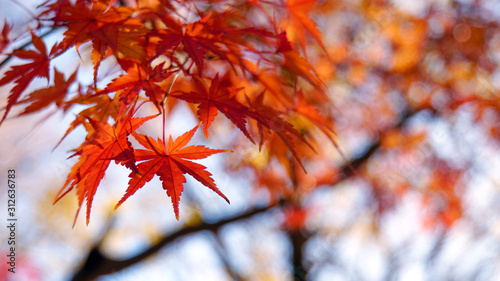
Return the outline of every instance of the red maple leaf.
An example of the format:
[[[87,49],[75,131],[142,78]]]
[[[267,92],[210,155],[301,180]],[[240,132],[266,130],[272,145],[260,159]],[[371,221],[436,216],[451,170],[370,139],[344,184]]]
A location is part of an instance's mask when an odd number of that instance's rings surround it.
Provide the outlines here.
[[[282,52],[284,58],[282,66],[289,70],[291,75],[296,76],[301,76],[317,89],[325,98],[327,100],[326,96],[325,91],[326,86],[318,77],[313,68],[304,57],[301,57],[299,53],[293,50]]]
[[[5,108],[6,112],[0,122],[0,126],[6,118],[12,107],[16,104],[22,93],[28,86],[35,77],[43,77],[49,80],[49,71],[50,59],[55,51],[54,46],[48,56],[45,44],[40,37],[36,36],[33,32],[31,32],[33,44],[38,51],[32,50],[17,50],[10,55],[24,59],[33,60],[33,62],[21,65],[12,66],[10,70],[8,70],[0,81],[0,86],[6,85],[8,83],[15,80],[16,85],[13,88],[8,98],[8,102]]]
[[[119,207],[122,203],[148,182],[156,175],[158,175],[167,194],[171,198],[174,210],[177,220],[179,220],[179,203],[181,195],[183,191],[183,185],[186,181],[184,174],[189,174],[198,181],[215,192],[229,203],[229,201],[216,186],[210,172],[206,171],[206,167],[202,165],[188,160],[202,159],[214,154],[225,152],[230,152],[229,150],[211,149],[204,146],[186,146],[193,136],[199,125],[174,140],[170,137],[167,145],[161,139],[155,140],[151,137],[140,134],[133,133],[133,135],[146,150],[136,150],[134,153],[137,161],[145,161],[137,164],[139,173],[132,172],[129,176],[131,178],[125,194],[117,204],[115,209]]]
[[[315,4],[316,4],[317,0],[287,0],[286,7],[289,12],[289,20],[291,20],[294,30],[297,34],[301,46],[305,51],[306,41],[306,31],[312,36],[313,36],[323,49],[326,50],[322,41],[321,31],[317,28],[316,23],[312,20],[308,14],[312,9]]]
[[[248,114],[248,116],[257,121],[258,127],[259,129],[260,141],[259,145],[262,146],[264,141],[264,135],[265,129],[272,131],[281,139],[291,152],[294,157],[305,171],[305,169],[301,161],[295,148],[294,139],[298,139],[307,145],[311,150],[316,151],[300,132],[295,129],[292,125],[282,118],[280,112],[268,106],[264,105],[264,93],[262,93],[256,98],[252,102],[248,101],[251,105],[251,110]]]
[[[157,52],[157,56],[164,54],[169,54],[170,50],[176,50],[182,42],[183,50],[184,50],[192,61],[196,64],[199,73],[202,73],[205,57],[207,50],[210,51],[220,57],[226,59],[226,55],[217,44],[217,38],[212,34],[206,32],[203,23],[207,20],[207,16],[199,21],[186,25],[184,29],[180,22],[176,25],[164,30],[158,30],[155,35],[156,35],[162,40],[158,43]]]
[[[124,90],[118,94],[120,98],[121,104],[126,105],[130,104],[138,96],[140,91],[144,90],[146,95],[155,105],[159,110],[160,106],[159,104],[166,92],[156,83],[163,81],[173,73],[163,68],[164,63],[162,63],[153,68],[148,64],[135,64],[127,69],[127,74],[121,76],[115,79],[106,87],[105,92],[115,92],[120,90]]]
[[[30,103],[20,115],[22,115],[38,111],[48,106],[54,102],[57,107],[61,106],[66,95],[68,91],[69,86],[75,81],[76,77],[76,71],[67,79],[64,78],[64,74],[60,72],[54,67],[54,85],[49,87],[40,89],[33,92],[24,100],[18,102],[18,104],[25,103]]]
[[[292,109],[297,113],[305,117],[330,138],[332,137],[329,135],[334,133],[333,129],[334,127],[333,121],[327,118],[318,110],[318,106],[313,105],[306,99],[302,90],[298,90],[296,94],[295,101],[295,105]]]
[[[142,40],[144,36],[148,31],[142,24],[140,20],[131,18],[135,9],[123,7],[108,6],[108,4],[93,0],[92,4],[84,0],[77,0],[73,5],[68,0],[64,0],[54,4],[53,9],[57,11],[55,16],[50,19],[56,24],[62,24],[68,27],[64,34],[64,38],[57,48],[63,52],[76,45],[77,52],[80,45],[86,42],[91,41],[93,45],[92,52],[92,59],[94,63],[94,80],[96,80],[98,68],[102,60],[111,54],[107,51],[111,50],[116,57],[125,57],[130,60],[142,61],[146,61],[146,54],[142,46]]]
[[[209,133],[208,129],[220,111],[238,127],[245,135],[249,139],[253,142],[253,140],[246,128],[246,122],[247,122],[245,114],[248,112],[248,108],[238,102],[235,97],[235,92],[240,89],[229,88],[219,79],[218,75],[213,79],[209,90],[208,91],[202,82],[197,79],[193,79],[196,85],[197,91],[177,93],[172,93],[172,96],[187,101],[187,102],[199,104],[197,114],[199,119],[202,123],[205,136],[207,138],[209,137]]]
[[[157,116],[152,116],[141,118],[131,118],[130,112],[125,118],[112,126],[106,123],[87,118],[94,130],[94,132],[73,156],[79,155],[79,160],[73,167],[62,188],[58,193],[54,202],[55,203],[70,191],[76,186],[79,205],[77,216],[85,198],[87,202],[86,222],[88,226],[93,199],[98,186],[104,175],[107,168],[112,160],[125,166],[133,170],[133,174],[139,172],[135,165],[134,150],[127,137],[140,126],[145,122]]]
[[[288,39],[285,30],[278,35],[278,47],[275,53],[281,53],[283,56],[283,61],[282,66],[288,70],[290,75],[295,76],[300,76],[307,80],[310,84],[314,86],[318,91],[324,95],[325,87],[324,83],[319,79],[313,68],[304,57],[301,57],[299,53],[293,49],[294,48]]]
[[[10,26],[8,25],[6,19],[1,33],[0,34],[0,52],[1,54],[6,47],[7,47],[10,42],[9,35],[11,31],[12,26]]]
[[[75,129],[79,126],[86,123],[88,118],[98,121],[107,121],[109,117],[116,119],[119,114],[119,104],[118,99],[119,95],[115,95],[112,99],[106,94],[99,93],[95,94],[91,89],[88,94],[83,94],[79,91],[78,95],[63,104],[63,111],[66,111],[74,105],[82,105],[87,106],[91,104],[95,104],[78,113],[57,145],[57,146]]]

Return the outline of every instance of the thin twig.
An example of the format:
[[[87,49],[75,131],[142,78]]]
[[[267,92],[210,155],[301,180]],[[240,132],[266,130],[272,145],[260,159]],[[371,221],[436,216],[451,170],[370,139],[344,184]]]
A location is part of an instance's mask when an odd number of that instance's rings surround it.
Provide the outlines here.
[[[71,280],[74,281],[82,281],[93,280],[100,276],[117,272],[136,264],[157,253],[165,246],[170,244],[180,238],[203,231],[216,231],[223,226],[224,226],[233,222],[240,221],[250,218],[257,214],[265,212],[283,203],[280,200],[279,202],[262,207],[256,207],[242,214],[229,218],[221,220],[215,223],[202,223],[198,225],[186,227],[174,233],[165,235],[160,241],[138,254],[130,258],[123,260],[116,260],[108,257],[100,251],[99,247],[94,247],[90,252],[83,266],[74,276]]]
[[[26,6],[22,3],[16,0],[12,0],[10,1],[17,5],[23,10],[31,16],[31,17],[36,18],[36,15]]]
[[[15,49],[14,49],[12,53],[16,51],[24,49],[33,43],[32,42],[30,39],[30,41]],[[0,68],[1,68],[10,61],[13,57],[14,56],[10,55],[2,61],[0,63]],[[39,36],[42,38],[50,34],[59,28],[56,28],[58,27],[54,28],[53,28],[46,32]]]

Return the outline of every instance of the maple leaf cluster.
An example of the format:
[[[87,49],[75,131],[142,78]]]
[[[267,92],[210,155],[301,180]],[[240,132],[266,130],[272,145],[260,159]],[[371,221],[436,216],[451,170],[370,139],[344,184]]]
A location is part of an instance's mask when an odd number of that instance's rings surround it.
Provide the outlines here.
[[[211,128],[220,112],[250,143],[277,160],[292,174],[296,166],[305,171],[304,157],[317,150],[314,131],[323,132],[333,142],[333,128],[330,116],[322,114],[321,109],[329,106],[324,84],[306,58],[305,47],[311,41],[316,43],[320,52],[325,49],[320,33],[309,14],[316,1],[300,1],[290,0],[285,3],[262,1],[167,1],[60,0],[47,1],[37,8],[41,10],[36,19],[38,26],[30,30],[34,49],[16,49],[8,55],[31,62],[12,66],[0,80],[0,86],[13,83],[0,124],[4,122],[15,106],[25,107],[20,115],[31,113],[53,106],[64,112],[77,105],[85,107],[75,117],[63,138],[82,125],[88,133],[84,141],[70,157],[78,157],[55,201],[76,188],[79,210],[86,201],[86,219],[88,225],[93,199],[110,163],[114,161],[130,170],[129,186],[116,208],[157,175],[173,205],[175,216],[179,220],[179,202],[188,174],[229,202],[219,189],[205,166],[192,161],[230,150],[224,149],[213,149],[200,145],[186,146],[201,125],[205,137],[209,138]],[[155,137],[138,133],[136,129],[152,118],[162,118],[164,122],[174,108],[183,103],[188,105],[200,124],[175,139],[163,136]],[[65,74],[51,65],[53,60],[72,49],[77,52],[82,63],[91,62],[93,66],[93,81],[88,86],[79,82],[77,70],[65,78]],[[40,34],[49,26],[52,30],[64,29],[62,39],[51,47],[49,51]],[[109,75],[100,73],[103,62],[116,64],[120,74],[107,83]],[[49,87],[26,93],[34,78],[43,78],[52,83]],[[0,40],[0,52],[9,44],[10,26],[5,23]],[[158,113],[145,117],[138,116],[138,109],[150,105]],[[257,174],[265,170],[242,160],[241,164],[251,166]],[[286,32],[294,29],[298,29],[292,41]],[[131,143],[132,138],[143,147],[138,149]],[[286,192],[280,192],[275,196],[284,196]]]

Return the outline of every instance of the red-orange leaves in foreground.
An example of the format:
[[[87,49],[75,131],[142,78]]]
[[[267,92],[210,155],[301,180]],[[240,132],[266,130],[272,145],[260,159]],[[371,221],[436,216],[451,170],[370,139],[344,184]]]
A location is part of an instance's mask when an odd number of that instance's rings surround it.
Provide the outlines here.
[[[41,38],[32,33],[32,41],[37,51],[33,50],[18,50],[11,54],[22,59],[33,60],[33,62],[21,65],[13,66],[9,71],[8,70],[0,81],[0,87],[10,82],[15,80],[16,86],[14,86],[8,98],[8,102],[5,109],[5,113],[0,122],[1,125],[14,104],[15,105],[22,93],[28,86],[34,78],[41,77],[49,79],[49,70],[50,58],[47,54],[46,46]],[[54,52],[54,47],[51,52],[51,56]]]
[[[217,40],[213,35],[204,32],[203,22],[207,20],[206,17],[199,22],[195,22],[187,25],[183,28],[179,21],[177,26],[173,26],[169,29],[162,29],[157,31],[157,35],[161,40],[159,43],[157,50],[157,56],[164,54],[169,55],[170,49],[177,50],[180,44],[182,43],[183,49],[188,55],[191,60],[196,64],[199,73],[203,73],[204,60],[207,51],[210,51],[222,58],[226,57],[217,45]]]
[[[309,110],[325,100],[325,85],[319,78],[315,70],[316,54],[309,62],[305,55],[306,36],[312,36],[322,46],[320,34],[310,14],[317,0],[257,1],[179,1],[56,0],[43,3],[39,8],[42,12],[35,16],[31,34],[33,48],[27,51],[21,42],[11,48],[17,50],[7,56],[28,60],[25,64],[13,66],[0,77],[0,86],[13,86],[7,101],[0,126],[14,105],[24,105],[21,115],[43,111],[55,104],[57,110],[75,117],[61,140],[81,125],[87,130],[87,136],[76,147],[72,154],[78,158],[58,195],[56,201],[75,187],[80,209],[85,200],[88,222],[95,193],[111,161],[129,168],[130,180],[127,191],[117,207],[157,174],[173,204],[175,215],[179,218],[179,203],[186,173],[227,200],[218,189],[206,167],[191,161],[229,150],[218,150],[200,146],[186,146],[198,127],[202,126],[207,140],[211,128],[217,126],[217,115],[224,115],[254,144],[258,143],[263,152],[288,167],[291,161],[297,161],[301,167],[315,141],[312,127],[300,126],[296,113],[315,118],[311,124],[329,133],[329,123],[319,122],[321,112]],[[184,102],[197,109],[195,115],[200,124],[174,141],[164,139],[158,140],[134,132],[144,122],[155,117],[133,118],[139,111],[144,114],[152,109],[162,115],[163,131],[165,136],[165,123]],[[10,25],[5,24],[0,30],[0,53],[10,42]],[[53,46],[46,46],[41,37],[57,30],[64,32]],[[44,78],[51,82],[44,88],[34,90],[28,89],[31,81],[38,77]],[[85,72],[79,69],[89,63],[93,66],[93,81],[84,82]],[[70,72],[59,64],[64,53],[76,69]],[[129,140],[131,134],[140,144],[142,149],[135,150]],[[303,92],[305,105],[299,107],[295,101],[298,94]],[[281,14],[290,19],[285,26]],[[302,53],[294,49],[297,44],[303,48]],[[284,30],[290,32],[290,42]],[[268,163],[262,162],[260,168],[266,167]],[[28,33],[15,38],[25,38]],[[284,149],[274,149],[277,144]]]
[[[58,25],[66,25],[68,28],[64,34],[64,40],[57,46],[61,51],[65,51],[74,46],[78,49],[80,45],[91,40],[93,46],[92,51],[92,59],[94,63],[94,80],[96,80],[97,72],[100,63],[108,54],[108,48],[112,51],[115,56],[121,56],[125,57],[129,60],[145,62],[146,58],[146,54],[144,50],[141,46],[143,38],[147,31],[140,20],[131,18],[135,10],[125,7],[120,7],[110,6],[106,3],[99,1],[92,1],[92,5],[87,1],[79,0],[73,5],[69,1],[65,0],[52,5],[52,9],[57,10],[55,15],[51,20]]]
[[[289,19],[291,22],[291,27],[297,34],[300,43],[303,49],[305,49],[306,43],[306,31],[316,39],[323,49],[325,49],[322,40],[322,35],[315,23],[308,14],[311,10],[315,4],[317,0],[289,0],[286,2],[286,6],[289,12]]]
[[[12,26],[8,25],[6,20],[5,19],[4,24],[1,34],[0,32],[0,52],[1,54],[6,47],[7,47],[10,42],[9,36],[11,31]]]
[[[133,133],[133,135],[146,150],[135,150],[135,157],[137,161],[145,161],[137,164],[139,173],[130,172],[130,176],[129,186],[125,194],[118,203],[115,208],[119,207],[122,203],[153,178],[154,175],[158,175],[167,194],[171,198],[174,210],[177,220],[179,219],[179,203],[181,194],[183,191],[183,185],[186,181],[184,174],[188,174],[204,185],[211,189],[223,198],[229,203],[229,201],[222,192],[218,189],[206,167],[202,165],[188,160],[202,159],[211,155],[223,152],[230,152],[229,150],[211,149],[204,146],[186,146],[193,136],[199,125],[180,136],[174,142],[171,136],[165,148],[165,142],[159,139],[157,141],[150,137],[140,134]]]
[[[124,90],[118,94],[122,105],[126,106],[136,99],[139,94],[140,90],[144,90],[147,97],[154,103],[157,108],[160,108],[159,103],[164,95],[164,91],[156,83],[164,80],[172,74],[170,71],[163,69],[164,63],[161,63],[153,68],[149,65],[141,64],[135,64],[127,69],[127,73],[113,80],[105,89],[106,92],[115,92],[120,90]]]
[[[129,135],[145,122],[157,116],[152,116],[141,118],[131,118],[128,114],[125,119],[111,126],[107,123],[101,122],[88,118],[91,125],[90,135],[73,156],[79,155],[79,160],[73,167],[63,187],[56,196],[56,202],[70,191],[76,186],[79,206],[79,211],[85,198],[87,201],[87,207],[86,222],[89,223],[90,213],[93,199],[99,184],[112,160],[125,166],[131,169],[136,173],[138,172],[135,163],[133,148],[127,137]]]
[[[243,132],[247,138],[253,142],[253,140],[246,128],[246,116],[248,109],[237,101],[234,94],[239,90],[229,88],[221,81],[217,75],[213,80],[209,90],[206,89],[202,82],[197,79],[194,79],[195,84],[198,91],[186,93],[174,93],[173,96],[191,103],[199,104],[197,114],[199,119],[202,123],[205,136],[207,138],[209,137],[209,133],[208,129],[220,111],[238,127]]]
[[[65,97],[68,91],[69,86],[75,82],[77,72],[75,71],[69,78],[65,79],[64,74],[60,72],[54,67],[54,85],[52,86],[40,89],[33,92],[25,99],[18,103],[30,103],[20,115],[22,115],[38,111],[43,108],[48,107],[51,103],[55,103],[58,107],[62,104]]]
[[[304,170],[305,172],[305,169],[295,148],[294,139],[299,140],[307,145],[311,149],[314,151],[314,149],[301,133],[294,128],[291,124],[286,121],[281,117],[279,112],[263,103],[264,95],[260,94],[254,101],[250,102],[251,106],[251,111],[249,112],[249,116],[257,121],[259,130],[260,140],[259,144],[261,148],[264,142],[264,134],[273,131],[283,142],[291,152],[293,156]]]

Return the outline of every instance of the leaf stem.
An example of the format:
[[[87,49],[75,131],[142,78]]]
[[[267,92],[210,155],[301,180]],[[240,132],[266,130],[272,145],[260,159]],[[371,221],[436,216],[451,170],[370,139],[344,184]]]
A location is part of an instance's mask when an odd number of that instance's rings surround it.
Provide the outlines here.
[[[179,68],[176,72],[171,82],[167,91],[166,92],[165,96],[160,103],[163,116],[162,120],[163,122],[163,143],[166,144],[165,140],[166,128],[166,117],[167,119],[166,112],[167,108],[166,107],[165,102],[172,89],[175,82],[178,77],[180,72],[181,72],[182,68],[188,60],[188,58],[186,58],[186,59]]]
[[[187,57],[180,67],[179,68],[174,75],[174,76],[171,82],[167,91],[166,92],[165,96],[162,100],[160,104],[163,106],[164,105],[166,100],[172,89],[175,82],[178,77],[180,72],[181,72],[182,68],[186,63],[188,60],[188,58]]]

